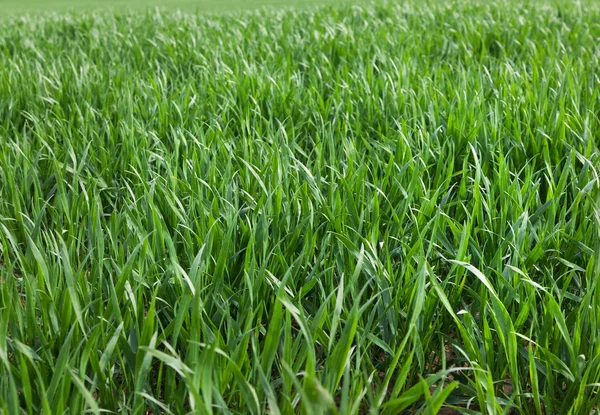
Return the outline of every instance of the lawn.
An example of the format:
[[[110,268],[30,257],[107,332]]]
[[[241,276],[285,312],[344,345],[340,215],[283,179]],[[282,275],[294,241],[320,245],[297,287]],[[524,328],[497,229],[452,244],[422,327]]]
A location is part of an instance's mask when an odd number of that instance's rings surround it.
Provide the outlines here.
[[[0,0],[0,10],[7,14],[16,15],[26,13],[66,12],[71,11],[78,12],[94,10],[104,10],[108,9],[120,11],[127,10],[142,10],[153,7],[161,7],[173,10],[180,9],[189,12],[199,11],[204,12],[216,12],[231,11],[264,7],[295,7],[316,5],[341,4],[347,0],[101,0]]]
[[[600,403],[600,75],[600,6],[592,4],[495,3],[471,0],[460,3],[333,5],[304,8],[265,8],[222,14],[190,13],[163,9],[98,10],[10,16],[0,19],[0,414],[116,413],[155,414],[294,414],[591,414]]]

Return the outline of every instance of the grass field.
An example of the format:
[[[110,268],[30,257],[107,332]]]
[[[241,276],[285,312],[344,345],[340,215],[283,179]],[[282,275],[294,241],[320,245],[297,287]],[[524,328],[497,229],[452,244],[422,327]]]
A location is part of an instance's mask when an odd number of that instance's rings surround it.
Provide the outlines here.
[[[6,17],[0,21],[0,414],[160,413],[338,414],[592,414],[600,402],[600,151],[600,6],[492,3],[476,0],[443,5],[388,4],[249,11],[223,15],[189,14],[165,10],[102,11]]]
[[[342,5],[350,2],[345,0],[105,0],[101,1],[97,0],[0,0],[0,11],[14,15],[26,13],[35,14],[54,12],[74,12],[104,10],[108,10],[120,12],[127,10],[142,10],[152,7],[168,8],[171,10],[180,9],[187,12],[213,12],[234,11],[246,9],[254,9],[264,7],[294,7],[318,5]]]

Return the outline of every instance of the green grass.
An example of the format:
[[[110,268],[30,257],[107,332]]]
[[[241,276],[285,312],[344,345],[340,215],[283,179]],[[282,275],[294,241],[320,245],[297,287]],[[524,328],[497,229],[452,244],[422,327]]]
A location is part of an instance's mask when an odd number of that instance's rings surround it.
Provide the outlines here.
[[[334,4],[340,4],[347,0],[101,0],[0,0],[0,10],[4,13],[9,13],[13,15],[28,13],[38,13],[77,11],[106,10],[106,9],[119,11],[128,10],[142,10],[152,7],[162,7],[172,9],[179,9],[189,12],[199,11],[204,12],[226,11],[258,8],[267,6],[288,7]]]
[[[600,151],[600,8],[596,6],[472,2],[441,5],[379,5],[255,11],[221,16],[162,11],[71,13],[5,18],[0,26],[0,414],[173,413],[435,414],[445,405],[462,413],[589,414],[597,410],[600,379]]]

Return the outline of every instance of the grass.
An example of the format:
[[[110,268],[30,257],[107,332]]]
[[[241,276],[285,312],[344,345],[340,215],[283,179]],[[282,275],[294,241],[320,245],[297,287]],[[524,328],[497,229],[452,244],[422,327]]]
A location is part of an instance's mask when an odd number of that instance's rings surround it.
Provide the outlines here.
[[[1,414],[120,413],[436,414],[443,408],[469,414],[589,414],[598,410],[600,377],[600,181],[599,6],[470,2],[431,5],[397,4],[257,11],[218,16],[166,11],[96,12],[5,18],[0,25],[0,408]]]
[[[345,0],[105,0],[101,1],[97,0],[0,0],[0,11],[14,15],[21,15],[25,13],[32,13],[36,14],[58,12],[108,10],[121,12],[131,10],[143,10],[149,7],[159,7],[183,10],[187,12],[207,12],[253,9],[267,6],[286,7],[295,7],[316,5],[335,4],[341,5]]]

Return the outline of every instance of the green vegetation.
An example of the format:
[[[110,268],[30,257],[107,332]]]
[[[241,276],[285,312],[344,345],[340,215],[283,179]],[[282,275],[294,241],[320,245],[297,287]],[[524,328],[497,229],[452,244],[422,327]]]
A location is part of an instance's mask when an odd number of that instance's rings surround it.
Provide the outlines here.
[[[3,414],[172,413],[436,414],[443,406],[463,413],[588,414],[597,410],[600,384],[600,150],[600,7],[493,4],[481,2],[440,5],[380,5],[256,11],[223,16],[161,11],[75,13],[6,18],[0,24],[0,409]]]
[[[168,7],[172,9],[180,9],[186,11],[228,11],[242,9],[249,9],[266,6],[303,6],[317,4],[341,4],[346,0],[101,0],[0,0],[0,11],[13,14],[22,13],[40,13],[74,11],[99,10],[110,9],[120,11],[135,9],[143,10],[149,7]]]

